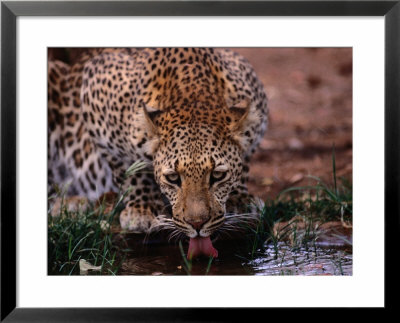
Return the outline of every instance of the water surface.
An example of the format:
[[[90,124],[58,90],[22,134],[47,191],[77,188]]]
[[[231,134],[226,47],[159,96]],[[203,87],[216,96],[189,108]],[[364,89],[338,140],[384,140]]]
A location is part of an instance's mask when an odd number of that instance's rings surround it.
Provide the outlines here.
[[[214,244],[220,255],[217,259],[202,258],[187,262],[182,252],[187,253],[187,242],[182,244],[182,250],[178,244],[168,244],[157,241],[151,241],[146,244],[129,241],[131,251],[121,267],[119,274],[126,275],[246,275],[352,275],[352,246],[340,240],[316,242],[298,246],[292,246],[287,242],[280,242],[276,244],[268,243],[256,250],[252,250],[249,242],[238,240],[217,242]]]

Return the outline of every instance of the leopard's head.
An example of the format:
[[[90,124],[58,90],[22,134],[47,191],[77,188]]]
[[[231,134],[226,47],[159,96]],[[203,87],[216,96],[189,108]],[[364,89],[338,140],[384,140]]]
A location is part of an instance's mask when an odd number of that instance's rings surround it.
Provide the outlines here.
[[[172,220],[176,228],[190,238],[200,237],[207,238],[225,222],[226,203],[230,194],[241,182],[243,164],[243,142],[247,136],[241,132],[249,111],[249,101],[245,100],[231,107],[223,106],[211,106],[207,103],[197,102],[193,103],[195,107],[188,105],[162,112],[143,106],[151,139],[147,144],[148,151],[153,157],[155,179],[172,206]]]

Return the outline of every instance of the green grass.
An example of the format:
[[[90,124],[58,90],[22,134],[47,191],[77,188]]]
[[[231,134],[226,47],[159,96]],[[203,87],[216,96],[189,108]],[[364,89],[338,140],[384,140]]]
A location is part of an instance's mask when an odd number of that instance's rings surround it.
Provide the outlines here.
[[[79,264],[80,260],[85,260],[94,266],[100,266],[101,270],[92,272],[93,274],[116,275],[120,267],[128,250],[122,249],[119,245],[114,243],[114,235],[110,230],[112,225],[119,225],[117,218],[123,206],[122,202],[125,196],[130,192],[130,188],[122,194],[118,194],[117,202],[111,211],[105,214],[105,201],[101,201],[100,206],[96,208],[92,206],[88,206],[86,210],[80,210],[76,212],[69,212],[66,207],[62,207],[59,216],[53,217],[50,208],[48,212],[48,273],[51,275],[72,275],[80,273]],[[136,162],[127,169],[125,176],[128,177],[144,169],[147,164],[143,162]],[[50,197],[49,202],[53,198],[59,197],[64,200],[65,190],[58,189],[56,196]]]
[[[98,209],[90,208],[84,211],[70,212],[64,209],[58,217],[52,217],[49,212],[48,219],[48,273],[56,275],[66,275],[79,274],[79,262],[82,258],[95,266],[101,266],[100,274],[116,274],[119,268],[120,262],[119,248],[113,244],[113,235],[110,230],[110,228],[118,211],[118,207],[116,207],[108,214],[103,213],[104,208],[101,205]]]
[[[264,259],[269,254],[281,270],[278,275],[308,274],[302,270],[305,260],[311,263],[320,263],[321,257],[329,257],[334,271],[329,274],[338,275],[347,274],[342,267],[344,257],[348,254],[346,250],[330,252],[318,248],[317,241],[321,233],[320,226],[327,222],[338,221],[350,226],[352,222],[352,187],[349,181],[343,178],[337,178],[334,170],[333,181],[330,185],[317,177],[310,177],[310,185],[298,187],[292,187],[281,192],[276,200],[267,200],[260,213],[260,219],[256,228],[248,228],[246,248],[240,257],[251,264],[253,260]],[[350,247],[353,243],[341,235],[331,234]],[[302,264],[297,264],[296,256],[302,258]],[[324,266],[329,266],[329,261]]]
[[[191,259],[187,259],[186,255],[183,248],[182,243],[183,242],[179,241],[179,248],[181,255],[183,263],[183,267],[187,274],[187,275],[191,275],[192,267],[192,261]]]
[[[344,178],[337,179],[334,147],[333,146],[332,159],[332,175],[333,179],[331,185],[319,178],[314,176],[309,176],[309,185],[303,186],[291,187],[281,192],[276,199],[266,201],[264,206],[260,211],[260,219],[256,228],[250,228],[247,235],[249,250],[252,260],[258,252],[262,252],[266,243],[271,243],[274,245],[276,254],[278,254],[278,243],[290,240],[293,249],[303,246],[315,249],[315,242],[318,236],[318,225],[332,221],[341,221],[347,223],[352,223],[352,186],[350,181]],[[302,230],[298,230],[298,225],[292,219],[301,220],[302,224]],[[278,223],[284,223],[277,232],[276,228]]]

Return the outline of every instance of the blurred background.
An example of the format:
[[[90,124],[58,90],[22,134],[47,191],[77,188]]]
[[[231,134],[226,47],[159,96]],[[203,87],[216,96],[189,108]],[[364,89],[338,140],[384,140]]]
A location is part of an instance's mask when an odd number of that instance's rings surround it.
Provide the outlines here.
[[[250,192],[264,200],[275,198],[279,192],[289,187],[307,185],[311,181],[308,175],[319,177],[329,184],[333,182],[332,160],[333,146],[335,146],[336,174],[338,178],[343,177],[351,182],[352,178],[352,48],[232,48],[250,61],[264,85],[269,99],[269,127],[251,163],[249,188]],[[49,52],[49,58],[71,63],[77,60],[83,49],[51,48]]]
[[[256,153],[253,157],[250,172],[249,191],[263,199],[274,199],[283,189],[293,186],[302,186],[310,183],[309,175],[320,177],[327,183],[333,183],[332,158],[332,150],[335,145],[336,173],[338,178],[343,177],[351,182],[352,178],[352,48],[346,48],[235,48],[234,50],[246,57],[254,67],[265,88],[269,98],[270,120],[269,127]]]

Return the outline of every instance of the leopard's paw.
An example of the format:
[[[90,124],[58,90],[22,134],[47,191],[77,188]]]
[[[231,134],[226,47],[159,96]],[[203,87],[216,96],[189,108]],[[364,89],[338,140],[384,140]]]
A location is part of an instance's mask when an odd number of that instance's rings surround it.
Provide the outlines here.
[[[66,197],[64,198],[58,197],[51,201],[50,206],[50,213],[52,217],[57,217],[62,215],[71,213],[72,217],[77,212],[85,211],[89,206],[89,202],[86,197],[78,196],[74,196],[70,197]]]
[[[120,224],[122,229],[130,232],[139,233],[150,233],[152,225],[155,221],[155,217],[149,209],[142,207],[132,206],[128,206],[121,212],[120,217]]]

